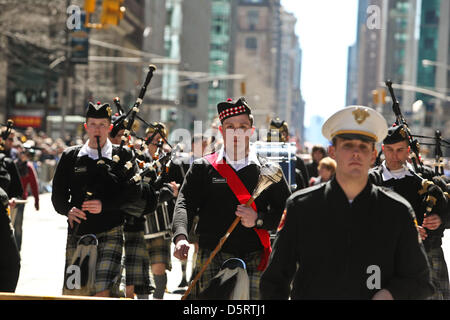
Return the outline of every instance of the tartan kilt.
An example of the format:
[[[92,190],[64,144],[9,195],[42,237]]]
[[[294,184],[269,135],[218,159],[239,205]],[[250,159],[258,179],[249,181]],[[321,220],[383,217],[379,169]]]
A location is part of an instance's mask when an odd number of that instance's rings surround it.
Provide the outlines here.
[[[242,256],[236,256],[236,255],[219,251],[215,256],[202,275],[190,292],[189,299],[196,299],[199,293],[207,288],[212,278],[217,275],[224,261],[231,258],[241,258],[246,264],[246,269],[249,279],[250,289],[249,287],[250,300],[260,300],[260,291],[259,289],[262,272],[257,269],[261,259],[262,251],[259,251],[246,254]],[[199,248],[197,256],[195,269],[191,278],[194,279],[210,256],[213,251],[210,250]]]
[[[126,274],[125,281],[126,285],[133,285],[147,288],[148,294],[150,285],[149,274],[149,257],[146,248],[144,236],[144,231],[136,232],[124,231],[124,236],[125,262],[124,260]]]
[[[434,248],[426,252],[430,266],[431,276],[432,282],[435,287],[435,293],[428,300],[450,300],[450,287],[449,280],[448,271],[442,248],[443,247]]]
[[[118,226],[108,231],[96,234],[98,240],[97,253],[97,259],[95,277],[95,294],[109,289],[112,296],[118,295],[121,276],[121,263],[123,244],[123,233],[122,226]],[[78,238],[73,237],[70,233],[68,236],[66,246],[66,255],[65,272],[70,265],[77,246]],[[66,286],[63,283],[63,288]]]
[[[148,252],[150,262],[151,266],[153,264],[162,263],[166,265],[166,270],[171,271],[172,267],[171,258],[171,245],[172,241],[171,238],[165,240],[163,236],[150,239],[145,239],[146,248]]]

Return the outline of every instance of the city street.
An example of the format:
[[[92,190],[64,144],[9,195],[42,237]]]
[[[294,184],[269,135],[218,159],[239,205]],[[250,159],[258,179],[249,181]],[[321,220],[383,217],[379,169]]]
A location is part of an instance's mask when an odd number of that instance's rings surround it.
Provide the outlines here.
[[[50,193],[40,194],[40,211],[35,210],[33,197],[29,197],[25,209],[23,227],[23,235],[21,255],[21,270],[18,284],[16,290],[16,294],[31,295],[56,296],[61,295],[62,290],[65,255],[65,250],[67,230],[67,218],[56,213],[52,206]],[[168,273],[168,281],[167,288],[169,292],[176,290],[181,278],[181,263],[175,258],[172,259],[172,271]],[[164,300],[177,300],[181,298],[180,294],[165,293]],[[190,265],[191,254],[189,260],[187,272],[188,278],[191,272]],[[190,250],[190,254],[194,251]]]
[[[41,195],[40,202],[40,211],[34,210],[34,201],[33,197],[29,197],[25,210],[23,226],[23,239],[21,255],[22,259],[21,271],[16,293],[26,295],[33,295],[56,296],[61,295],[62,289],[64,265],[67,225],[66,218],[56,213],[52,205],[49,192]],[[169,292],[176,290],[181,278],[181,266],[179,261],[174,257],[172,261],[173,266],[172,271],[168,273],[168,281],[167,288]],[[450,261],[450,234],[448,229],[444,238],[443,248],[447,263]],[[165,293],[164,300],[178,300],[182,296],[178,294]],[[191,271],[190,266],[193,250],[190,250],[188,269],[188,278]]]

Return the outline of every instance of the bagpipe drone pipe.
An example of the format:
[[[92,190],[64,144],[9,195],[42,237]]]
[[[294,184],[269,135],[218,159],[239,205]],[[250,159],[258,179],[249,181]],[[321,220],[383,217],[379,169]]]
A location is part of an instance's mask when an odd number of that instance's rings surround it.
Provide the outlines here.
[[[134,199],[134,201],[125,204],[121,209],[130,215],[139,218],[155,211],[158,202],[154,192],[161,190],[173,159],[176,155],[180,148],[179,144],[173,146],[167,141],[166,136],[162,131],[162,127],[155,122],[149,123],[136,114],[134,119],[141,122],[148,128],[153,129],[153,134],[146,138],[140,137],[135,130],[130,130],[126,138],[122,137],[121,141],[125,141],[124,143],[133,153],[133,158],[130,162],[134,161],[138,169],[132,177],[128,179],[127,184],[140,187],[140,196]],[[114,137],[121,128],[128,127],[130,123],[127,117],[131,115],[131,109],[126,113],[120,103],[120,97],[115,97],[114,102],[118,111],[118,116],[113,123]],[[151,159],[145,155],[145,151],[146,147],[159,132],[161,138],[158,143],[157,150]],[[168,145],[171,150],[168,151],[163,148],[164,143]],[[132,136],[137,140],[132,143],[129,141]],[[138,123],[134,122],[133,128],[137,128]]]

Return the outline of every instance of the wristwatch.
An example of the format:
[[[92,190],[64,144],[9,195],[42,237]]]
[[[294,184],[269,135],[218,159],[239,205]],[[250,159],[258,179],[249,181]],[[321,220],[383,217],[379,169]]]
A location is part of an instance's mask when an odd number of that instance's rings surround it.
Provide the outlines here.
[[[256,227],[261,228],[264,222],[264,221],[262,217],[262,215],[259,211],[257,214],[258,214],[256,222]]]

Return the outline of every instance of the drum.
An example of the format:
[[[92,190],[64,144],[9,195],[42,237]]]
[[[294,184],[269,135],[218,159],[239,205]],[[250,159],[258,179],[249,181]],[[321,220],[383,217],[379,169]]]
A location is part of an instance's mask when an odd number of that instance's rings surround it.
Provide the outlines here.
[[[168,239],[172,237],[171,225],[171,221],[168,207],[167,202],[163,202],[165,203],[160,204],[157,209],[153,212],[145,215],[144,232],[144,238],[149,239],[156,238],[162,236],[166,239]]]
[[[295,189],[296,187],[295,171],[296,165],[296,150],[297,150],[295,142],[288,143],[282,142],[266,142],[257,141],[253,145],[256,149],[257,154],[262,157],[266,158],[271,161],[279,164],[283,171],[285,177],[288,184]]]

